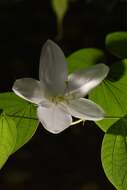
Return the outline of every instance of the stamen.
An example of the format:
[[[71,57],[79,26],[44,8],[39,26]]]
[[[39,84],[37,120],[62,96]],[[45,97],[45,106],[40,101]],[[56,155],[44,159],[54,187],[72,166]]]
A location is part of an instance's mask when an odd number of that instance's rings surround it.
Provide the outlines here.
[[[64,96],[54,96],[50,98],[50,101],[55,104],[59,104],[57,103],[62,102],[66,101],[66,98]]]
[[[79,124],[77,123],[83,122],[84,124],[84,120],[80,119],[71,123],[71,127],[73,125]]]

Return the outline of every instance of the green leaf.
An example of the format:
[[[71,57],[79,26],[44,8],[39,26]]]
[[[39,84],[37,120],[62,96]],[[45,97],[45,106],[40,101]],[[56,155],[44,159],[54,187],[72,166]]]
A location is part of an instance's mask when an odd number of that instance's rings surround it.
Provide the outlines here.
[[[63,19],[65,15],[68,8],[68,0],[52,0],[52,5],[53,9],[56,14],[58,21],[58,22],[62,22]]]
[[[70,73],[80,69],[85,68],[89,66],[93,65],[99,62],[103,62],[104,60],[104,54],[101,50],[93,48],[84,48],[86,49],[82,49],[77,51],[70,55],[67,59],[69,70]]]
[[[123,58],[127,58],[127,32],[113,32],[115,33],[111,33],[106,36],[106,47],[110,52],[118,57]]]
[[[108,130],[105,135],[103,140],[102,147],[101,155],[102,159],[102,164],[105,172],[108,178],[116,188],[118,190],[126,190],[127,188],[127,118],[123,118],[125,119],[121,119],[109,129]]]
[[[0,96],[0,108],[4,110],[6,114],[14,119],[17,129],[17,135],[16,144],[13,151],[14,152],[24,145],[24,144],[28,142],[34,134],[37,128],[38,124],[38,122],[36,114],[36,107],[30,103],[20,98],[13,93],[1,93]]]
[[[15,146],[17,135],[17,131],[15,123],[12,119],[4,114],[1,114],[0,117],[0,167],[1,169],[3,165],[4,165],[8,158],[11,154]]]
[[[105,131],[118,120],[126,114],[127,114],[127,59],[124,59],[124,60],[118,63],[116,63],[113,65],[112,65],[108,78],[92,91],[91,91],[90,95],[90,99],[92,100],[101,106],[104,110],[106,114],[106,118],[100,121],[96,122],[99,127],[104,131]]]

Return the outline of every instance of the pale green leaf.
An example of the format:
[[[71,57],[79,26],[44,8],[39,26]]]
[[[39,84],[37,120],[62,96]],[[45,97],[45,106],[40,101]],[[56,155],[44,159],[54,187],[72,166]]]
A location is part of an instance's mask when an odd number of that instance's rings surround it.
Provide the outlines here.
[[[108,78],[93,90],[90,94],[90,99],[92,100],[101,106],[104,110],[106,114],[106,118],[102,120],[97,122],[98,126],[104,131],[106,131],[109,127],[126,114],[127,114],[127,59],[124,59],[124,60],[118,63],[114,63],[111,67],[111,69]]]
[[[15,146],[16,142],[17,135],[17,131],[15,123],[11,118],[2,113],[0,116],[0,167],[1,169],[3,165],[4,165],[8,158],[11,154]]]
[[[82,49],[75,52],[70,55],[67,59],[69,70],[70,73],[80,69],[88,67],[100,62],[103,62],[104,60],[104,54],[101,50],[94,48],[84,48],[86,49]]]
[[[37,128],[38,124],[38,122],[36,114],[36,107],[30,103],[20,98],[13,93],[1,93],[0,96],[0,108],[4,110],[6,114],[14,119],[17,129],[17,135],[16,144],[14,148],[13,152],[17,150],[27,142],[29,141],[34,134]]]
[[[127,118],[123,119],[121,119],[117,122],[110,128],[109,128],[104,137],[102,145],[101,158],[102,156],[102,164],[107,177],[116,188],[118,190],[126,190],[127,188]]]

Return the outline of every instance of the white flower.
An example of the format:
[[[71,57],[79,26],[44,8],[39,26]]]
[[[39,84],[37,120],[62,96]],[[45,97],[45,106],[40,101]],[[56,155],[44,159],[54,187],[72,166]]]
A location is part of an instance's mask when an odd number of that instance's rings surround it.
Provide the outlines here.
[[[83,98],[89,91],[95,87],[108,75],[109,69],[106,65],[102,64],[98,64],[89,68],[78,71],[68,76],[67,69],[67,64],[64,55],[62,51],[55,43],[49,40],[43,45],[40,61],[39,75],[40,81],[30,78],[24,78],[16,80],[13,86],[13,90],[16,94],[22,98],[38,105],[37,112],[38,117],[44,128],[51,132],[55,134],[59,133],[64,130],[71,125],[72,121],[72,116],[86,120],[94,120],[92,121],[100,120],[104,118],[104,111],[96,104],[90,100]]]

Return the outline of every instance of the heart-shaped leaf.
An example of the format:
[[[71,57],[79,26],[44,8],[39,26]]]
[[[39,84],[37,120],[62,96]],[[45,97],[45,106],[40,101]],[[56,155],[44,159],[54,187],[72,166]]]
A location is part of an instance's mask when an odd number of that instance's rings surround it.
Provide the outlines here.
[[[92,91],[91,91],[90,95],[90,99],[97,103],[98,104],[104,109],[106,114],[106,118],[103,120],[97,122],[98,126],[104,131],[106,131],[109,127],[126,114],[127,114],[127,59],[124,59],[124,60],[118,63],[113,64],[110,71],[108,78]]]
[[[3,109],[8,116],[12,117],[12,118],[15,122],[17,129],[17,135],[16,144],[13,151],[14,152],[17,150],[27,142],[29,141],[35,132],[37,128],[38,124],[38,122],[36,114],[36,107],[30,103],[20,98],[13,93],[1,93],[0,96],[0,108]]]
[[[127,118],[122,118],[124,119],[121,119],[112,126],[112,127],[108,129],[104,137],[102,145],[102,150],[101,154],[102,160],[102,164],[105,172],[108,178],[116,188],[118,190],[126,190],[127,188]]]
[[[7,116],[3,113],[0,115],[0,167],[1,169],[3,165],[4,165],[8,158],[11,154],[15,146],[17,137],[17,131],[15,123],[11,118]]]

